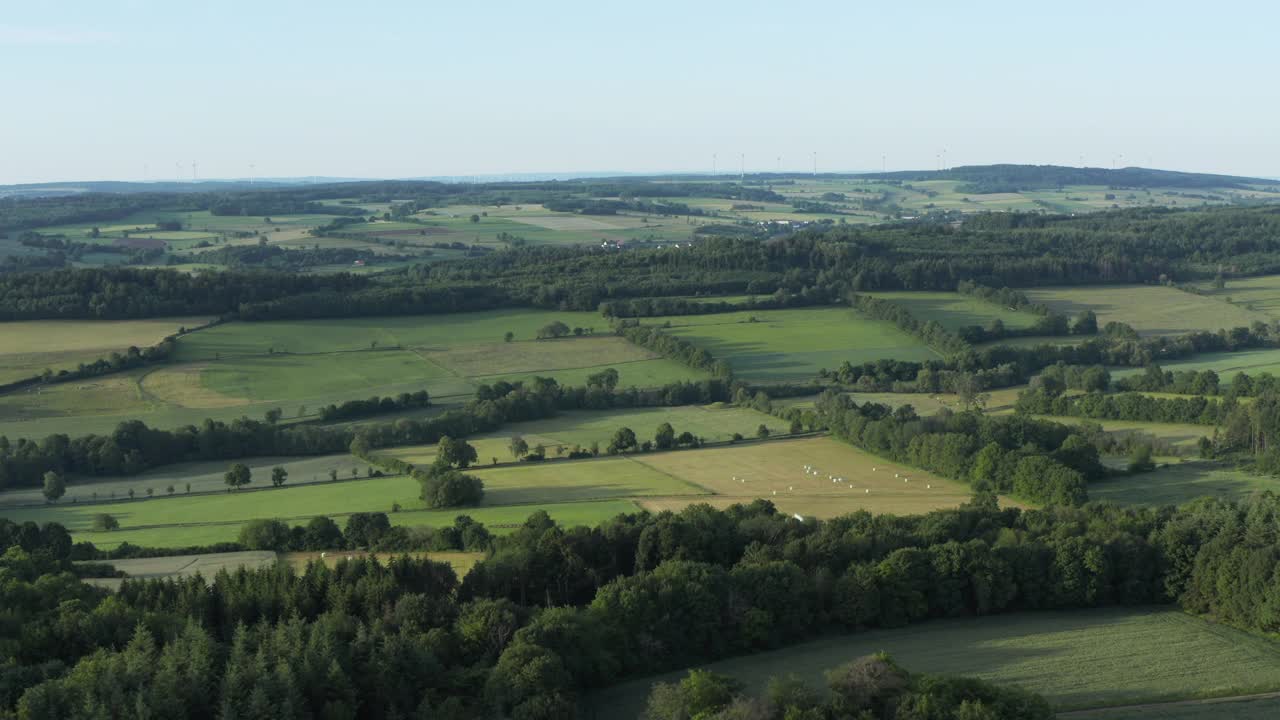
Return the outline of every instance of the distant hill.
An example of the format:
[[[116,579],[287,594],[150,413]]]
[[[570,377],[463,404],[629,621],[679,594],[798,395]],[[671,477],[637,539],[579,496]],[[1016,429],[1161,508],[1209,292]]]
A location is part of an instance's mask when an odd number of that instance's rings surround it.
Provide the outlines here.
[[[136,182],[124,181],[78,181],[0,185],[0,198],[37,198],[62,197],[94,193],[132,194],[137,193],[163,193],[186,194],[271,189],[321,183],[327,184],[352,181],[344,178],[321,177],[317,178],[288,178],[175,181]]]
[[[1013,192],[1056,188],[1077,185],[1098,185],[1121,188],[1171,187],[1176,188],[1243,188],[1248,185],[1276,185],[1280,183],[1271,179],[1183,172],[1131,167],[1117,169],[1083,168],[1049,165],[1027,165],[1000,164],[996,165],[964,166],[938,171],[902,171],[861,175],[865,178],[906,181],[955,180],[966,183],[956,189],[960,192],[977,194]]]

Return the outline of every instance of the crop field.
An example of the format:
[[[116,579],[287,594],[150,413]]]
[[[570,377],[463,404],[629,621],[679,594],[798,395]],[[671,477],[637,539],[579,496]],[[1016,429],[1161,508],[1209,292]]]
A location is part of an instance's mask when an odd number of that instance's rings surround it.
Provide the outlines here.
[[[707,449],[636,456],[635,460],[668,475],[677,477],[715,493],[717,504],[749,503],[758,498],[770,500],[782,511],[806,516],[831,517],[863,509],[876,513],[913,514],[959,505],[969,500],[972,492],[964,485],[915,469],[882,460],[828,437],[819,437]],[[677,509],[709,498],[697,498],[642,500],[640,505],[653,510]],[[805,474],[804,465],[814,466],[818,475]],[[828,476],[845,477],[846,482],[833,482]]]
[[[896,303],[906,308],[917,319],[924,322],[935,321],[948,330],[955,331],[963,327],[976,325],[985,327],[998,318],[1007,328],[1016,330],[1031,327],[1039,317],[1033,313],[1018,311],[955,292],[869,292],[864,294]]]
[[[919,415],[930,415],[943,408],[959,411],[964,408],[956,395],[945,393],[879,393],[854,391],[846,394],[859,404],[876,403],[895,408],[904,405],[911,405]],[[987,412],[998,413],[1011,410],[1017,399],[1017,395],[1027,387],[1025,385],[988,391],[984,408]]]
[[[1176,505],[1201,497],[1210,496],[1232,500],[1241,500],[1265,491],[1280,492],[1280,479],[1246,472],[1224,464],[1207,461],[1190,461],[1169,464],[1147,473],[1116,478],[1089,484],[1088,491],[1091,500],[1107,500],[1126,505]]]
[[[233,460],[180,463],[153,469],[134,476],[99,478],[72,476],[67,478],[66,495],[60,500],[61,504],[96,502],[127,498],[131,489],[137,498],[146,498],[150,489],[155,497],[169,496],[168,487],[173,486],[175,495],[186,495],[189,484],[191,493],[221,492],[226,490],[224,475]],[[268,487],[272,467],[282,467],[289,473],[286,485],[290,487],[309,483],[330,481],[332,471],[336,471],[341,479],[349,478],[351,469],[356,468],[362,477],[366,475],[368,463],[346,453],[311,457],[260,457],[237,460],[250,468],[252,474],[250,488]],[[44,504],[44,499],[39,488],[19,488],[0,491],[0,507]]]
[[[1214,299],[1164,286],[1126,285],[1122,286],[1085,286],[1025,289],[1025,293],[1033,301],[1043,303],[1055,311],[1072,316],[1085,310],[1094,310],[1100,327],[1111,321],[1125,322],[1145,336],[1181,334],[1200,330],[1209,331],[1250,325],[1256,321],[1269,321],[1268,316]]]
[[[1214,370],[1219,376],[1222,384],[1229,384],[1233,376],[1238,373],[1253,375],[1264,373],[1280,375],[1280,349],[1270,348],[1241,349],[1234,352],[1206,353],[1160,363],[1161,368],[1169,371],[1190,370]],[[1143,368],[1110,368],[1113,378],[1120,378],[1143,373]]]
[[[180,328],[197,327],[209,321],[208,317],[178,317],[154,319],[111,321],[47,320],[0,323],[0,384],[39,375],[46,369],[54,371],[76,368],[80,363],[91,363],[114,352],[124,353],[131,345],[141,348],[153,345]]]
[[[133,579],[155,579],[192,577],[199,574],[210,583],[217,573],[223,569],[232,572],[242,567],[249,569],[258,569],[274,565],[277,561],[277,553],[270,551],[242,551],[238,552],[113,560],[109,562],[115,569],[126,573],[127,577]],[[122,582],[122,578],[96,578],[85,581],[95,585],[115,590]]]
[[[880,359],[919,360],[935,359],[940,357],[923,343],[886,322],[868,319],[847,308],[832,307],[740,312],[723,314],[650,318],[648,324],[672,323],[668,333],[686,340],[729,362],[734,372],[747,379],[759,381],[779,381],[811,378],[822,368],[834,369],[846,360],[855,365]]]
[[[735,432],[753,438],[759,425],[764,424],[775,434],[786,430],[778,418],[749,409],[716,403],[711,405],[640,408],[620,410],[567,412],[552,418],[510,424],[489,435],[467,438],[468,442],[476,447],[480,463],[484,464],[495,458],[505,462],[512,459],[509,449],[512,436],[521,436],[532,449],[537,443],[545,446],[548,457],[555,457],[557,449],[569,450],[575,445],[588,449],[594,441],[603,451],[618,428],[627,427],[634,431],[641,442],[652,438],[658,426],[665,422],[671,424],[677,434],[687,431],[709,442],[729,440]],[[378,455],[395,457],[417,465],[432,463],[436,453],[436,445],[417,445],[379,450]]]
[[[1041,693],[1059,709],[1084,708],[1189,698],[1223,696],[1280,689],[1280,643],[1167,609],[1111,609],[1071,612],[1031,612],[980,618],[926,621],[906,628],[828,637],[789,648],[711,663],[705,668],[737,678],[749,688],[763,688],[770,677],[793,673],[822,688],[824,671],[861,656],[885,651],[910,671],[975,676]],[[683,671],[630,682],[600,691],[591,696],[592,705],[616,717],[635,717],[642,711],[651,685],[680,679]],[[1205,668],[1231,668],[1229,673],[1206,672]]]

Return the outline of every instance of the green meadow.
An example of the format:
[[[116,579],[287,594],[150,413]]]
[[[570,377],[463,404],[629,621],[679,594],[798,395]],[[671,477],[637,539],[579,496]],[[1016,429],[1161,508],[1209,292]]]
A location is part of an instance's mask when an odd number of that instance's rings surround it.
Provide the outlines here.
[[[735,373],[746,379],[763,382],[812,378],[821,368],[834,369],[846,360],[856,365],[881,359],[916,360],[938,359],[938,354],[918,340],[889,323],[866,318],[847,308],[839,307],[736,312],[724,314],[648,318],[648,324],[670,323],[669,334],[682,338],[728,361]]]

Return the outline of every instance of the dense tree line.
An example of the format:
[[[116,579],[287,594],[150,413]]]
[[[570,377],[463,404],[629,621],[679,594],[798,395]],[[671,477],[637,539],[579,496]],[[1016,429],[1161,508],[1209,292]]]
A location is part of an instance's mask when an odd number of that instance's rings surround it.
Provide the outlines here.
[[[857,404],[845,395],[826,390],[815,405],[822,425],[828,427],[834,436],[877,455],[971,484],[976,490],[1014,495],[1033,502],[1078,505],[1087,499],[1087,482],[1106,476],[1095,446],[1079,432],[1060,424],[1032,419],[1025,416],[986,416],[979,412],[943,413],[920,418],[909,405],[893,410],[876,403]]]
[[[1039,165],[995,164],[976,166],[964,166],[935,171],[899,171],[869,175],[864,177],[898,180],[959,180],[962,184],[957,187],[957,192],[974,194],[1016,192],[1027,190],[1059,188],[1068,185],[1097,185],[1127,188],[1245,188],[1249,185],[1274,182],[1250,177],[1183,172],[1130,167],[1116,169]]]
[[[411,393],[402,393],[396,396],[372,397],[366,400],[352,400],[337,404],[331,404],[320,408],[319,417],[322,422],[329,422],[400,412],[405,410],[426,408],[431,406],[429,394],[425,389]]]
[[[295,270],[319,266],[335,266],[351,265],[357,261],[370,265],[381,263],[395,263],[417,259],[415,255],[377,253],[366,249],[325,247],[286,249],[277,245],[228,245],[212,250],[206,250],[188,259],[196,259],[200,262],[217,264],[232,268],[265,268],[275,270]]]
[[[680,338],[663,333],[658,327],[634,324],[630,324],[626,321],[620,321],[616,326],[616,332],[629,341],[671,359],[677,360],[695,369],[711,373],[714,377],[727,379],[731,378],[732,373],[728,363],[722,359],[718,360],[708,351]]]
[[[1115,383],[1116,389],[1124,391],[1164,392],[1181,394],[1240,397],[1252,397],[1266,393],[1280,391],[1280,379],[1266,372],[1251,375],[1238,373],[1232,377],[1229,384],[1224,385],[1216,372],[1211,369],[1201,370],[1182,370],[1170,371],[1164,370],[1158,365],[1150,365],[1142,373],[1119,379]]]
[[[1084,417],[1094,419],[1213,425],[1220,423],[1234,406],[1232,401],[1221,401],[1201,396],[1175,397],[1155,397],[1139,392],[1104,393],[1095,391],[1076,395],[1060,394],[1044,388],[1026,390],[1019,394],[1016,407],[1019,412],[1063,416]]]
[[[361,558],[297,572],[289,566],[174,580],[127,581],[117,596],[81,584],[67,570],[70,540],[38,545],[40,532],[65,538],[65,530],[0,526],[0,597],[7,614],[0,635],[8,659],[0,668],[0,704],[23,717],[92,717],[95,707],[147,708],[165,717],[466,717],[573,718],[582,692],[631,677],[792,644],[815,634],[899,626],[924,620],[1015,611],[1171,603],[1261,632],[1279,629],[1268,600],[1277,566],[1280,500],[1267,493],[1240,505],[1207,499],[1176,510],[1095,505],[1037,510],[999,509],[989,496],[960,508],[911,517],[874,516],[864,511],[827,521],[795,521],[764,501],[722,510],[696,504],[679,513],[621,515],[594,528],[560,528],[539,511],[507,537],[490,538],[491,553],[460,583],[446,565],[403,557],[385,565]],[[382,521],[369,517],[343,535],[378,533]],[[982,690],[962,683],[951,688],[962,696]]]
[[[915,336],[934,349],[947,355],[957,354],[972,349],[969,343],[934,320],[924,321],[918,320],[904,305],[868,295],[854,293],[850,295],[849,300],[854,309],[871,318],[891,322],[904,331]]]
[[[752,297],[738,301],[717,300],[710,298],[664,297],[606,301],[599,306],[599,310],[605,318],[630,318],[687,315],[718,314],[754,310],[768,310],[833,304],[837,299],[807,286],[798,293],[790,293],[781,289],[771,295],[760,297]]]

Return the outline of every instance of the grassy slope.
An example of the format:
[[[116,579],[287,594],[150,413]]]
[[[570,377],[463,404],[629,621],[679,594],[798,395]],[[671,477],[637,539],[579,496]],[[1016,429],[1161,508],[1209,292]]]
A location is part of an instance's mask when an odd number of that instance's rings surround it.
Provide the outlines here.
[[[985,327],[994,319],[1000,319],[1007,328],[1015,330],[1031,327],[1039,317],[1031,313],[1015,311],[1008,308],[954,292],[872,292],[864,294],[894,302],[907,308],[920,321],[936,321],[948,330],[955,331],[962,327],[976,325]]]
[[[710,669],[737,677],[750,688],[763,688],[768,678],[793,672],[819,686],[823,671],[863,655],[884,650],[912,671],[973,675],[1001,683],[1015,684],[1042,694],[1059,707],[1087,707],[1280,689],[1280,644],[1166,609],[1104,609],[1078,612],[1028,613],[972,619],[930,621],[906,628],[830,637],[785,649],[709,664]],[[636,717],[642,709],[649,689],[655,681],[673,681],[684,673],[674,673],[611,687],[594,695],[595,706],[615,717]],[[1230,672],[1204,672],[1204,668],[1230,668]]]
[[[1126,286],[1087,286],[1040,288],[1024,290],[1033,301],[1045,303],[1053,310],[1072,316],[1088,308],[1095,312],[1100,326],[1112,321],[1126,322],[1144,335],[1160,335],[1181,334],[1198,330],[1215,331],[1219,329],[1250,325],[1257,320],[1268,321],[1267,316],[1212,299],[1164,286],[1130,285]]]

